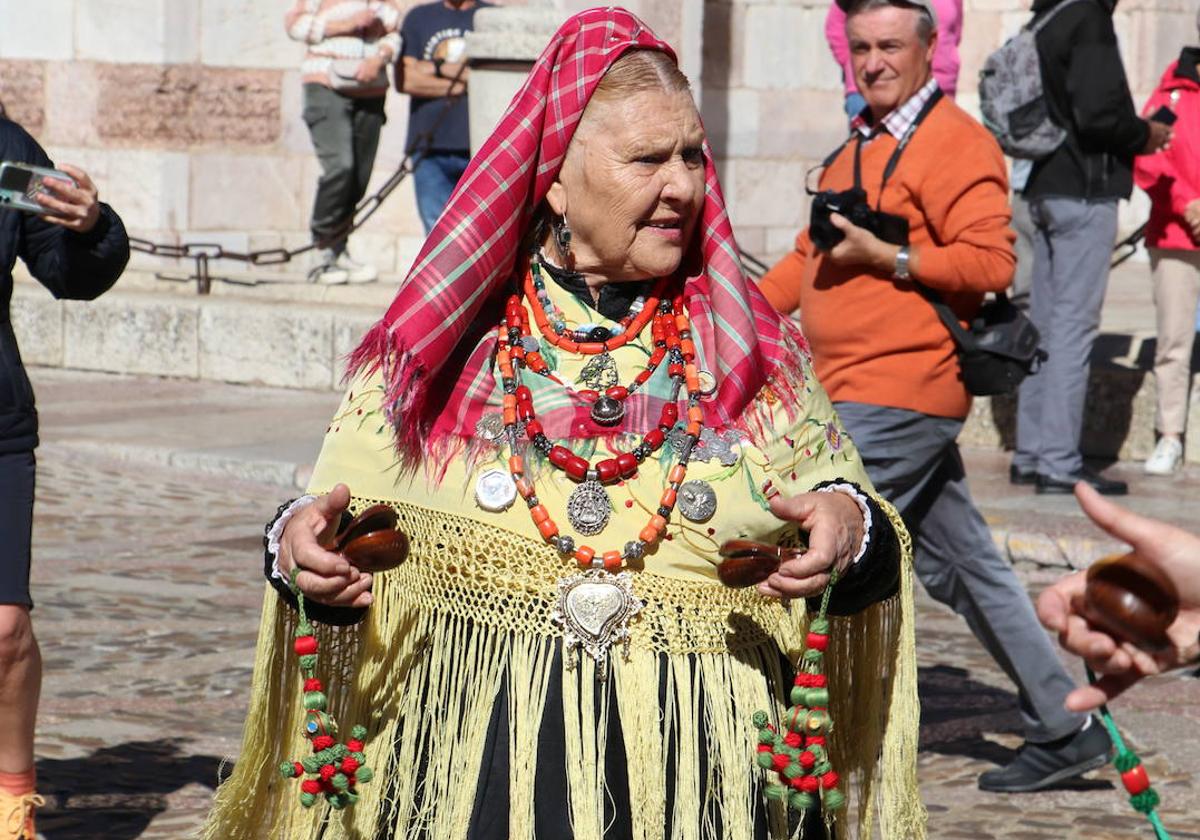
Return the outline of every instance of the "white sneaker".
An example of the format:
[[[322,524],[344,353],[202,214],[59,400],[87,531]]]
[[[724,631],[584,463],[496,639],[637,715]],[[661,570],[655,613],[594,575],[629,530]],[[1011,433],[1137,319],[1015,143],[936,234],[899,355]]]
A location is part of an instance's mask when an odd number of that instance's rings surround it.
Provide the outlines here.
[[[310,271],[308,275],[308,281],[326,285],[339,285],[349,283],[349,271],[337,265],[337,257],[330,248],[317,252],[317,264]]]
[[[1181,442],[1176,439],[1163,437],[1159,439],[1152,454],[1146,461],[1144,467],[1145,473],[1152,475],[1171,475],[1178,469],[1183,457],[1183,447]]]
[[[377,269],[372,265],[361,263],[351,258],[347,252],[343,252],[335,261],[335,266],[347,272],[348,282],[352,284],[374,282],[378,277]]]

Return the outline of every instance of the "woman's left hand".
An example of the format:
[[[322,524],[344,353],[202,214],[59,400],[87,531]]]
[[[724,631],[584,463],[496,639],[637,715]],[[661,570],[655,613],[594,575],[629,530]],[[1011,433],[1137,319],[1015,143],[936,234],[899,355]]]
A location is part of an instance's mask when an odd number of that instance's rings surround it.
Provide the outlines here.
[[[34,199],[47,210],[40,218],[78,233],[86,233],[94,227],[99,217],[100,211],[97,188],[85,171],[70,165],[63,165],[59,168],[75,180],[76,184],[57,178],[46,178],[43,182],[47,190],[37,194]]]
[[[858,503],[847,494],[839,492],[810,492],[790,497],[779,495],[770,500],[771,511],[779,518],[798,523],[808,534],[808,550],[798,558],[783,562],[777,571],[759,586],[760,593],[769,597],[784,598],[810,597],[821,593],[829,583],[831,571],[836,568],[840,575],[849,566],[863,540],[864,518]]]

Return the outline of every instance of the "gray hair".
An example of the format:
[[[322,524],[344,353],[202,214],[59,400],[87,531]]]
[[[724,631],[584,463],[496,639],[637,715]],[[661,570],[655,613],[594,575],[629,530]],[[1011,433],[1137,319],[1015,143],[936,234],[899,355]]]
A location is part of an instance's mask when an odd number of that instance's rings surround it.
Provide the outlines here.
[[[917,12],[916,32],[921,44],[928,47],[936,26],[933,16],[927,7],[921,4],[908,3],[903,0],[857,0],[850,3],[846,13],[847,19],[855,15],[881,8],[891,7],[907,9]]]

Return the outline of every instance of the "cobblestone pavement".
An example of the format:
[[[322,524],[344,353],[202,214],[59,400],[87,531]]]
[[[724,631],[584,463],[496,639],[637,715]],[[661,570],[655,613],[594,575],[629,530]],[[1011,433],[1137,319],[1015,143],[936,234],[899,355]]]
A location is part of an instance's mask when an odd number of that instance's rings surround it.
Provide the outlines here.
[[[287,492],[280,487],[115,463],[50,449],[41,456],[35,535],[35,621],[47,665],[38,746],[38,771],[48,803],[38,824],[45,840],[183,838],[199,825],[224,764],[237,753],[262,590],[259,575],[261,524]],[[921,596],[919,625],[921,689],[924,708],[920,770],[933,838],[1060,840],[1149,837],[1148,827],[1128,807],[1111,767],[1059,791],[1010,797],[982,794],[974,787],[977,773],[1012,757],[1018,739],[1014,697],[1005,680],[956,617]],[[1163,818],[1177,840],[1199,837],[1200,681],[1168,676],[1114,707],[1164,796]],[[1030,567],[1022,572],[1037,587],[1053,574]]]

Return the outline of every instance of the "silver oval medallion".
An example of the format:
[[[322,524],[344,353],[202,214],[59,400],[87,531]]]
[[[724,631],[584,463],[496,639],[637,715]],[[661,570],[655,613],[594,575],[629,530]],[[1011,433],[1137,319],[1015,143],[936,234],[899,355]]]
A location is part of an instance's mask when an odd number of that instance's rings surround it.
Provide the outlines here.
[[[511,506],[516,499],[517,493],[515,484],[510,474],[502,470],[496,469],[491,469],[486,471],[477,479],[475,487],[475,499],[481,509],[491,512],[502,512]]]
[[[504,427],[502,415],[498,413],[487,413],[480,417],[475,426],[476,436],[485,441],[494,443],[501,439],[504,431]]]
[[[567,513],[568,519],[573,529],[581,535],[591,536],[601,533],[608,523],[611,511],[611,502],[605,489],[598,481],[588,480],[579,484],[568,498]]]
[[[717,506],[717,500],[715,490],[708,482],[694,478],[682,484],[678,492],[678,506],[682,515],[690,521],[700,523],[708,521],[715,513]]]
[[[699,388],[701,395],[705,397],[710,397],[716,394],[718,386],[716,378],[710,371],[702,369],[698,371]]]

